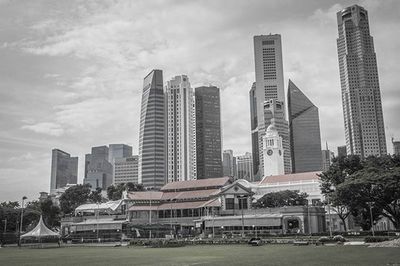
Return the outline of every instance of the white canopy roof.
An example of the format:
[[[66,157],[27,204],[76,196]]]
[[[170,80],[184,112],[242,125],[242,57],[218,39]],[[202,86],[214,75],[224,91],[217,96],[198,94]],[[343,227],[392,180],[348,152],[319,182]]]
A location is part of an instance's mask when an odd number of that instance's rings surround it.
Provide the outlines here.
[[[94,212],[98,210],[115,211],[119,208],[123,201],[124,200],[119,200],[117,201],[110,201],[103,203],[98,204],[94,203],[88,204],[84,204],[79,206],[75,209],[75,213],[82,212]]]
[[[34,229],[27,233],[21,236],[21,238],[34,237],[38,238],[43,237],[51,236],[55,236],[59,237],[60,236],[58,233],[54,232],[48,228],[46,226],[43,221],[42,216],[40,216],[40,218],[39,222]]]

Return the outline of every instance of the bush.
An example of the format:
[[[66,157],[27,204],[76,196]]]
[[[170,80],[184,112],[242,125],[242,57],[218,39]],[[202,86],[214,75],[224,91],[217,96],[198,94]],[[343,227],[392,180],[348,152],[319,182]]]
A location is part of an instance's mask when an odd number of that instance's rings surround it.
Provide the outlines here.
[[[319,238],[318,241],[319,242],[324,243],[332,241],[331,240],[329,237],[323,236]]]
[[[333,240],[336,242],[346,242],[346,240],[343,236],[339,235],[337,235],[333,237]]]
[[[369,237],[365,237],[364,241],[367,243],[372,243],[381,242],[387,241],[391,240],[387,237],[379,236],[367,236]]]

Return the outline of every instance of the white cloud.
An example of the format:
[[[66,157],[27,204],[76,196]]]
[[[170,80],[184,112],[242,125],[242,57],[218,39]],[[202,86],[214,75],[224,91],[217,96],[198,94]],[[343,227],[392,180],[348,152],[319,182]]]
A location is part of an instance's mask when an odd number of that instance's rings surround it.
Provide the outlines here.
[[[64,134],[64,129],[58,124],[50,122],[38,122],[40,123],[30,125],[26,125],[22,126],[22,129],[29,130],[30,130],[37,133],[44,134],[52,136],[60,136]]]

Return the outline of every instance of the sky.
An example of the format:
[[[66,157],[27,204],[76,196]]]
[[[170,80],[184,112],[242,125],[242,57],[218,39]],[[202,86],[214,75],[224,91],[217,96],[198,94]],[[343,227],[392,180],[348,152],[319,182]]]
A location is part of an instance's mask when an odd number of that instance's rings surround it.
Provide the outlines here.
[[[138,151],[139,118],[143,78],[153,69],[163,69],[165,82],[176,75],[187,74],[193,88],[203,85],[217,85],[221,90],[223,149],[233,149],[235,156],[251,151],[249,98],[248,93],[255,78],[254,69],[253,35],[282,34],[285,91],[290,78],[319,108],[322,146],[328,141],[329,148],[336,152],[336,147],[345,144],[336,43],[337,34],[336,12],[353,4],[358,4],[368,9],[371,34],[374,38],[377,56],[388,150],[392,151],[391,136],[400,140],[400,124],[397,116],[400,112],[400,76],[400,1],[390,0],[381,1],[285,0],[242,0],[166,1],[146,0],[124,1],[0,0],[0,200],[20,200],[25,194],[29,200],[37,199],[41,191],[49,191],[51,162],[51,149],[57,148],[79,157],[78,183],[83,181],[84,156],[94,146],[123,143],[133,146],[134,154]]]

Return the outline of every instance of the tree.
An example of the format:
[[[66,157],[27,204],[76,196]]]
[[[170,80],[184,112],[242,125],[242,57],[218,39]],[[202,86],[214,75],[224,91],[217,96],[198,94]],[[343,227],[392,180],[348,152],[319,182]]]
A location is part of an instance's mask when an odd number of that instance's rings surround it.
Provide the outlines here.
[[[307,205],[307,197],[308,197],[307,193],[299,193],[299,191],[295,190],[285,190],[283,191],[275,192],[271,192],[266,194],[255,203],[255,207],[258,208],[263,208],[268,207],[270,208],[288,206],[302,206]]]
[[[112,185],[107,188],[107,196],[109,200],[120,200],[122,197],[123,191],[131,192],[134,191],[141,191],[145,190],[142,184],[137,184],[130,182],[126,183],[122,183],[115,186],[116,185]]]
[[[91,192],[91,194],[89,196],[89,201],[95,203],[103,202],[104,201],[104,197],[103,199],[101,192],[102,194],[102,189],[100,188],[96,188],[96,190]]]
[[[60,205],[61,211],[65,214],[70,214],[80,205],[87,203],[89,199],[89,197],[91,193],[90,186],[89,184],[86,184],[82,185],[77,185],[69,188],[61,195],[60,200]]]

